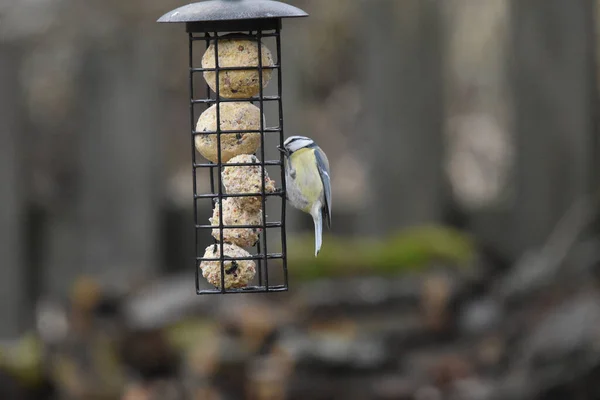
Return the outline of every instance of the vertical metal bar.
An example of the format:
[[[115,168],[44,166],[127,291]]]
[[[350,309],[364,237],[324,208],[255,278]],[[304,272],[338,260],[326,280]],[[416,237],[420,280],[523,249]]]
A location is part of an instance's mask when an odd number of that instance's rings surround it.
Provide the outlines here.
[[[263,266],[262,259],[258,259],[257,261],[258,267],[258,286],[261,287],[263,286]],[[256,246],[257,250],[257,254],[261,254],[261,245],[260,241],[261,239],[260,236]],[[253,32],[254,31],[250,31],[249,34],[252,37],[257,38],[256,34],[255,36]],[[267,212],[264,208],[264,204],[263,206],[263,214]],[[263,232],[266,228],[263,222]],[[262,114],[261,113],[260,118],[262,118]],[[263,139],[261,136],[261,143]]]
[[[590,112],[591,128],[590,155],[591,159],[589,164],[591,169],[590,184],[590,191],[594,204],[598,204],[598,198],[600,187],[600,175],[598,172],[600,168],[600,114],[599,110],[600,104],[600,98],[598,76],[598,70],[600,58],[598,52],[598,38],[596,28],[598,25],[598,2],[593,0],[588,0],[591,12],[588,17],[591,20],[587,23],[589,40],[588,48],[591,55],[591,59],[589,71],[591,85],[588,85],[590,92]],[[597,220],[591,224],[591,231],[595,234],[600,233],[600,221]]]
[[[210,167],[209,169],[210,173],[210,181],[211,193],[214,194],[215,192],[214,167]],[[205,32],[205,37],[206,49],[207,51],[210,46],[210,34]],[[206,81],[206,98],[208,101],[211,97],[211,91],[210,87]],[[209,108],[211,104],[207,103],[205,106],[205,110]],[[216,237],[214,240],[215,244],[217,242]],[[209,163],[213,164],[215,163],[211,162]]]
[[[222,164],[221,143],[220,107],[220,84],[219,86],[220,74],[218,44],[219,41],[218,32],[214,32],[215,66],[215,87],[216,99],[215,103],[216,109],[217,153],[218,183],[219,221],[220,243],[220,251],[221,293],[226,293],[225,284],[224,250],[223,219],[223,201],[222,178],[222,172],[223,168]]]
[[[214,166],[209,168],[211,194],[215,194],[215,180],[214,176],[215,168]],[[204,36],[205,38],[205,49],[207,52],[210,46],[211,38],[210,33],[206,32]],[[205,85],[206,93],[206,98],[207,100],[211,99],[211,90],[207,80]],[[212,237],[213,245],[213,249],[217,250],[216,249],[216,245],[218,242],[217,238]],[[205,103],[205,111],[210,107],[210,103]],[[217,199],[212,199],[212,204],[213,208]],[[196,225],[200,224],[196,219]],[[214,162],[209,161],[210,164],[214,164]]]
[[[287,194],[285,170],[284,161],[285,163],[285,157],[283,153],[280,152],[282,192],[282,196],[281,200],[282,204],[281,209],[281,233],[282,255],[282,261],[284,277],[284,285],[287,290],[288,287],[287,251],[286,224],[286,208]],[[280,147],[283,147],[285,139],[284,130],[282,91],[282,68],[281,45],[281,27],[276,28],[276,47],[278,71],[278,94],[280,140]]]
[[[260,124],[261,144],[261,156],[262,178],[262,189],[261,196],[263,212],[262,215],[264,229],[263,230],[263,250],[265,285],[265,292],[269,291],[268,251],[267,243],[266,214],[266,184],[265,180],[266,176],[265,154],[264,113],[264,102],[262,52],[262,30],[257,30],[258,50],[258,63],[259,85]]]
[[[257,259],[258,267],[258,286],[262,288],[263,284],[262,271],[262,259]],[[261,254],[261,240],[259,236],[259,239],[256,244],[257,252],[257,254]],[[265,229],[267,228],[263,228],[263,232]]]
[[[198,225],[198,211],[196,195],[197,197],[197,185],[196,160],[195,137],[194,133],[195,131],[195,115],[194,94],[193,49],[193,33],[189,33],[189,81],[190,103],[190,117],[191,131],[192,153],[193,181],[194,205],[193,203],[194,211],[194,228]],[[195,268],[196,292],[199,292],[199,263],[196,258],[199,256],[198,239],[198,230],[194,229],[194,245],[196,255],[194,259]]]

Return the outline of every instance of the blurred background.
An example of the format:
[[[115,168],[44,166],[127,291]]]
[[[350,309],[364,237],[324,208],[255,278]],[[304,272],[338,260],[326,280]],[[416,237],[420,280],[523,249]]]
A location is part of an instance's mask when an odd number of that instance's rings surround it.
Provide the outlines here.
[[[597,0],[288,0],[311,14],[310,18],[283,21],[284,98],[286,134],[314,137],[330,157],[333,192],[333,225],[316,260],[311,217],[294,210],[288,211],[290,291],[279,295],[195,296],[192,194],[187,81],[187,39],[183,25],[157,25],[156,18],[186,2],[173,0],[4,0],[0,1],[0,399],[204,399],[208,400],[403,399],[509,400],[514,399],[600,399],[600,237],[598,227],[598,167]],[[198,211],[209,219],[210,204]]]

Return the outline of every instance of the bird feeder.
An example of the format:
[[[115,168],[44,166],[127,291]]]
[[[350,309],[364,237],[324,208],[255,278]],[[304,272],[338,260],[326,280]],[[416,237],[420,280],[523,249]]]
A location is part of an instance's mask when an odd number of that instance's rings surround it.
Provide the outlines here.
[[[284,131],[282,92],[281,39],[282,18],[307,17],[305,12],[293,6],[270,0],[208,0],[187,5],[166,13],[157,21],[163,23],[185,23],[189,41],[189,78],[192,149],[196,262],[196,294],[281,292],[288,290],[285,219],[286,211],[286,191],[283,153],[277,160],[265,160],[265,148],[283,146]],[[279,221],[267,222],[266,206],[268,199],[276,196],[281,198]],[[198,193],[197,171],[209,169],[211,193]],[[267,244],[268,231],[280,230],[281,253],[269,253]],[[212,217],[199,215],[198,202],[212,199],[213,211]],[[265,106],[270,102],[276,102],[278,117],[269,122],[265,117]],[[282,268],[280,284],[274,284],[270,276],[269,262]],[[199,245],[200,233],[213,236],[213,244],[206,248]],[[268,176],[267,167],[279,168],[279,186]],[[194,55],[198,45],[203,45],[202,62],[196,62]],[[276,85],[276,95],[267,96],[264,92],[268,85]],[[198,74],[202,77],[205,97],[199,97]],[[208,283],[211,289],[202,290],[203,280]],[[269,40],[275,43],[269,47],[265,42]]]

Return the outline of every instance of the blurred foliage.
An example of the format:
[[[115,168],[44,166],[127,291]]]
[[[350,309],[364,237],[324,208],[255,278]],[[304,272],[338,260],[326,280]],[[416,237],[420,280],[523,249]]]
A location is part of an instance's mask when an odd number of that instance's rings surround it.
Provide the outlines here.
[[[185,319],[174,324],[168,328],[166,332],[168,342],[172,344],[175,349],[183,351],[184,350],[189,349],[200,343],[206,342],[216,334],[215,322],[212,320],[196,319]]]
[[[22,383],[29,386],[35,386],[41,383],[43,377],[42,362],[42,343],[36,335],[32,333],[28,333],[15,343],[0,346],[0,369],[6,371],[16,379]]]
[[[290,272],[294,279],[313,279],[332,276],[343,276],[361,274],[395,274],[405,270],[410,271],[423,269],[436,262],[462,267],[470,265],[475,253],[475,244],[470,236],[458,230],[441,226],[421,226],[400,231],[383,240],[359,238],[348,238],[329,236],[324,238],[324,245],[318,257],[314,258],[314,239],[312,235],[298,236],[289,241],[288,255],[289,261],[294,267]]]

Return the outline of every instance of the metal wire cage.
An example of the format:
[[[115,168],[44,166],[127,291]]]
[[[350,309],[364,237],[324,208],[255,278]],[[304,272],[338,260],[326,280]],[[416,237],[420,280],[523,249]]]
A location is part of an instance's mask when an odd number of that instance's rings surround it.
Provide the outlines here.
[[[304,17],[309,15],[298,8],[272,0],[209,0],[187,5],[166,13],[157,21],[167,23],[185,23],[189,41],[189,80],[193,175],[195,239],[196,256],[195,260],[196,294],[207,294],[283,292],[288,290],[286,227],[286,191],[283,153],[278,160],[265,160],[265,145],[284,145],[284,128],[282,95],[281,32],[282,18]],[[260,146],[256,163],[223,163],[222,135],[239,135],[247,133],[260,133]],[[221,130],[221,103],[248,102],[258,106],[260,113],[260,128],[255,130]],[[253,197],[260,199],[262,210],[262,222],[258,225],[225,225],[223,219],[223,199]],[[238,38],[253,41],[258,45],[258,66],[219,67],[219,42]],[[225,167],[253,167],[260,166],[262,187],[258,193],[243,193],[227,194],[223,189],[222,172]],[[257,96],[242,98],[226,98],[221,95],[220,74],[226,71],[257,71],[259,92]],[[255,247],[257,253],[246,257],[230,257],[224,250],[224,231],[230,229],[260,229],[261,233]],[[240,261],[255,261],[257,284],[236,288],[227,288],[225,280],[227,275],[235,274]],[[217,162],[198,163],[195,139],[198,135],[217,135]],[[218,262],[220,266],[220,284],[211,289],[202,289],[200,266],[202,262],[211,263]],[[197,105],[206,109],[214,105],[216,113],[216,130],[196,132],[196,123],[198,114]],[[206,199],[212,199],[219,212],[218,224],[205,225],[199,222],[198,202]],[[194,52],[197,44],[205,44],[204,53],[214,44],[214,68],[205,68],[195,65]],[[214,254],[219,253],[218,258],[204,257],[204,250],[199,243],[199,232],[210,232],[217,228],[220,240],[214,239]],[[206,97],[198,99],[195,75],[213,71],[215,76],[214,91],[205,81]],[[267,221],[266,199],[271,196],[281,197],[280,220],[271,222]],[[271,193],[267,193],[265,179],[268,167],[279,167],[280,188]],[[276,71],[277,94],[270,97],[264,94],[263,74],[266,70]],[[281,253],[268,253],[267,231],[280,228]],[[263,65],[263,40],[267,38],[275,38],[274,65]],[[198,193],[197,174],[198,169],[209,169],[211,193]],[[275,101],[278,115],[278,126],[268,127],[264,117],[265,104]],[[274,260],[282,267],[282,282],[275,284],[269,278],[269,262]],[[272,139],[278,136],[278,143]]]

